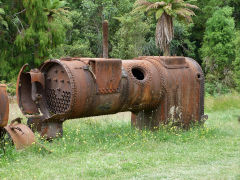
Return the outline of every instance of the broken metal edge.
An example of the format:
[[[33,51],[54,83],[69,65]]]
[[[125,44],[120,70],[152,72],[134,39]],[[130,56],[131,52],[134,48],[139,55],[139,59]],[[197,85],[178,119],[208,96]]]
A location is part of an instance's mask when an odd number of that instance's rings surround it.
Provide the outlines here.
[[[30,146],[36,142],[35,140],[35,136],[33,132],[32,132],[30,128],[23,124],[13,124],[15,125],[10,125],[3,127],[10,136],[17,150],[20,150]]]
[[[27,65],[26,63],[20,70],[18,75],[16,87],[16,92],[17,102],[19,107],[21,111],[24,115],[25,115],[29,114],[25,112],[24,109],[23,105],[22,105],[20,93],[21,83],[21,78],[23,73],[27,67],[29,67],[28,63]]]

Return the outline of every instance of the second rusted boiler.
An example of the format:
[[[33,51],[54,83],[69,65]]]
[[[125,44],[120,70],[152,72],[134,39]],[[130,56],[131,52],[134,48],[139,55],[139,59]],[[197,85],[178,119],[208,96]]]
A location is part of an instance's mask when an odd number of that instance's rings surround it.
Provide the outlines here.
[[[8,122],[9,110],[9,101],[7,92],[6,87],[6,85],[0,84],[0,130],[6,126],[7,126]]]
[[[200,122],[204,116],[204,75],[200,66],[193,59],[182,57],[140,57],[133,60],[108,59],[88,58],[68,58],[57,60],[49,60],[42,64],[39,69],[27,70],[28,66],[26,65],[21,69],[18,79],[17,91],[18,103],[23,113],[29,117],[29,124],[47,138],[52,138],[62,134],[62,124],[65,120],[92,116],[96,116],[128,111],[132,111],[132,124],[141,129],[146,127],[152,129],[157,128],[162,124],[170,123],[188,128],[191,123]]]

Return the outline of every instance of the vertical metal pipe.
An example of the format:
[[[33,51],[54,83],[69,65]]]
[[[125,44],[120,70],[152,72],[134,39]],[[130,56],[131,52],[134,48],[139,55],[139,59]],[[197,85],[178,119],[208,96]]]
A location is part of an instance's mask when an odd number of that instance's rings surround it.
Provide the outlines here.
[[[108,21],[106,20],[104,21],[103,22],[103,26],[102,24],[103,32],[103,58],[108,58]]]

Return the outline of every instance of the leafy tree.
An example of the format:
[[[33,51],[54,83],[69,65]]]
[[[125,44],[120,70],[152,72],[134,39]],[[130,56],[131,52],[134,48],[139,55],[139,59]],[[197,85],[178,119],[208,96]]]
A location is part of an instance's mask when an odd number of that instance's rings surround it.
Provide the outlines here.
[[[233,64],[234,64],[235,69],[233,70],[235,71],[234,74],[234,78],[237,88],[238,91],[240,91],[240,31],[239,31],[235,34],[237,34],[235,42],[236,52],[236,59]]]
[[[195,47],[195,42],[193,42],[190,40],[191,34],[191,30],[193,26],[193,24],[190,25],[190,26],[183,23],[177,22],[179,21],[174,21],[174,39],[171,41],[170,46],[170,51],[172,55],[183,56],[185,56],[190,57],[195,59],[196,58],[195,53],[196,45]],[[147,41],[144,45],[143,55],[153,56],[156,56],[160,54],[161,53],[159,49],[159,48],[156,47],[155,42],[154,28],[151,28],[155,26],[154,23],[150,22],[151,23],[148,23],[151,30],[149,34],[149,38],[148,36],[146,40]]]
[[[67,40],[66,44],[69,46],[73,46],[77,47],[79,53],[78,56],[84,56],[89,55],[97,57],[102,57],[102,24],[103,20],[108,20],[109,24],[109,41],[110,43],[114,42],[115,34],[120,27],[120,22],[114,19],[114,17],[120,17],[125,15],[123,14],[129,13],[132,9],[133,4],[135,0],[120,0],[122,1],[116,0],[81,0],[77,1],[73,0],[68,0],[70,8],[73,12],[71,18],[73,25],[72,29],[69,29],[67,33]],[[86,43],[89,44],[89,48],[86,47]],[[113,45],[109,44],[111,50]],[[70,52],[69,56],[72,56],[71,51],[67,51]]]
[[[67,11],[66,8],[67,2],[66,1],[54,0],[49,0],[47,3],[45,9],[44,7],[44,12],[45,12],[47,16],[49,21],[52,21],[54,19],[54,15],[57,15],[63,17],[68,13],[68,9]]]
[[[3,8],[2,7],[2,3],[0,0],[0,35],[6,30],[8,30],[8,25],[6,21],[5,21],[3,16],[5,15],[5,12]]]
[[[192,22],[192,20],[191,16],[195,15],[195,13],[191,10],[188,8],[192,8],[197,9],[198,7],[194,5],[184,2],[184,0],[166,0],[158,1],[154,0],[150,1],[142,0],[137,0],[136,5],[135,11],[141,11],[148,12],[148,16],[154,14],[156,18],[157,22],[156,29],[156,36],[155,34],[156,42],[156,46],[158,46],[163,52],[164,50],[164,55],[170,55],[170,42],[172,41],[174,34],[173,21],[174,17],[181,21],[188,23]]]
[[[119,30],[116,32],[113,44],[113,48],[111,54],[112,57],[116,57],[124,59],[127,59],[137,57],[143,54],[143,47],[146,42],[145,41],[145,36],[149,31],[148,25],[147,22],[143,21],[144,17],[144,13],[138,13],[134,14],[128,13],[130,14],[125,14],[124,16],[117,18],[116,19],[120,21],[121,24]]]
[[[53,20],[53,12],[58,11],[60,7],[56,6],[52,6],[52,8],[48,10],[49,4],[51,5],[53,4],[52,0],[45,1],[31,0],[23,0],[23,5],[26,9],[26,19],[25,23],[29,26],[24,27],[24,25],[16,38],[15,43],[19,49],[23,52],[27,54],[33,54],[32,61],[30,64],[35,65],[40,64],[42,60],[48,57],[48,53],[49,49],[55,47],[63,41],[64,34],[64,30],[63,26],[59,23]],[[59,0],[54,1],[55,5],[58,1],[60,4]],[[58,9],[52,9],[56,7]]]
[[[96,1],[90,0],[80,0],[78,1],[68,0],[71,11],[70,20],[73,24],[67,28],[67,37],[63,45],[62,45],[55,50],[51,51],[53,57],[68,56],[80,56],[101,57],[102,53],[102,21],[106,18],[109,22],[109,48],[110,56],[113,57],[129,58],[138,55],[157,55],[161,52],[156,47],[154,43],[155,36],[154,33],[156,28],[155,21],[156,20],[151,17],[147,19],[140,15],[140,20],[136,20],[135,15],[131,13],[135,0],[121,0],[123,1],[113,0]],[[138,32],[135,27],[136,34],[134,36],[134,27],[138,26],[133,23],[135,22],[129,22],[134,19],[141,24],[144,24],[142,28],[140,24],[137,29],[145,29],[145,24],[148,23],[148,30],[143,32],[141,37]],[[187,54],[179,52],[183,49],[187,51],[186,44],[187,40],[185,40],[184,45],[179,43],[184,41],[182,40],[178,41],[178,54]],[[126,18],[126,21],[117,20],[113,17],[122,17]],[[133,33],[127,33],[126,29]],[[128,25],[132,23],[132,27]],[[123,47],[125,43],[126,47]],[[131,45],[131,47],[125,48]],[[138,44],[138,47],[135,45]]]
[[[171,42],[170,44],[170,48],[171,54],[178,56],[185,56],[190,57],[194,59],[196,58],[194,53],[196,46],[195,47],[195,42],[190,41],[190,33],[192,26],[188,26],[182,23],[180,23],[177,21],[175,21],[174,26],[174,38]]]
[[[202,59],[199,49],[201,48],[203,41],[204,34],[206,27],[206,23],[208,19],[212,17],[214,12],[221,8],[226,7],[224,6],[229,6],[233,8],[233,15],[235,19],[236,26],[239,28],[240,26],[240,1],[238,0],[226,0],[222,1],[216,0],[199,0],[195,2],[192,2],[200,8],[200,10],[196,12],[196,16],[193,17],[194,26],[193,27],[191,31],[191,35],[190,40],[196,42],[196,48],[195,55],[197,60],[200,64],[202,63]]]
[[[0,46],[1,50],[0,55],[1,63],[0,70],[4,77],[0,77],[0,79],[9,79],[15,77],[18,72],[20,68],[23,64],[28,63],[32,66],[36,66],[49,57],[49,50],[57,46],[62,43],[65,38],[65,30],[62,24],[64,14],[56,13],[64,7],[56,4],[63,4],[63,1],[57,0],[45,0],[41,1],[37,0],[28,0],[14,1],[2,0],[4,6],[5,16],[5,20],[7,23],[9,28],[8,32],[3,35],[0,39],[1,43]]]
[[[233,12],[233,17],[234,17],[237,28],[240,28],[240,1],[238,0],[226,0],[225,4],[226,2],[226,4],[234,9]]]
[[[212,17],[213,13],[221,7],[223,1],[211,0],[201,0],[194,3],[200,8],[200,10],[196,12],[196,16],[193,17],[194,26],[193,29],[193,37],[194,39],[200,41],[198,42],[202,42],[204,34],[206,27],[206,23],[208,19]]]
[[[235,46],[234,42],[236,37],[235,32],[235,27],[234,20],[232,16],[233,9],[229,7],[224,7],[216,11],[211,18],[207,21],[207,25],[206,30],[204,36],[204,40],[202,48],[200,49],[206,70],[207,74],[207,80],[212,83],[215,83],[221,81],[225,85],[232,86],[232,71],[233,69],[232,64],[235,59]]]

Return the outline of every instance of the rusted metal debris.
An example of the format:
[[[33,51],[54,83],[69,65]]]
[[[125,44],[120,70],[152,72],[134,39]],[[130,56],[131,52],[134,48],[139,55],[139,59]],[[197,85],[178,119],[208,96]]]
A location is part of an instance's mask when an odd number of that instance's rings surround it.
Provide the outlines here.
[[[21,121],[19,118],[11,122],[11,124],[3,128],[6,130],[6,131],[10,136],[17,150],[19,150],[32,145],[35,141],[35,137],[34,134],[29,127],[21,123]]]
[[[1,128],[5,127],[8,123],[9,109],[9,102],[7,93],[6,89],[6,85],[4,85],[0,84],[0,128]]]
[[[19,150],[31,145],[35,142],[35,137],[33,133],[29,127],[21,123],[21,119],[19,118],[12,121],[11,124],[8,125],[9,112],[9,102],[7,93],[5,85],[0,85],[0,137],[1,145],[7,135],[10,139],[17,149]]]
[[[200,122],[204,115],[204,75],[201,68],[197,62],[189,58],[181,57],[139,57],[133,60],[91,58],[66,58],[58,60],[49,60],[42,64],[39,69],[31,70],[30,72],[26,71],[27,65],[22,68],[19,74],[17,88],[17,95],[20,108],[25,115],[30,116],[28,124],[48,139],[54,138],[62,135],[62,124],[65,120],[93,116],[112,114],[119,112],[132,111],[132,125],[141,129],[147,127],[151,129],[156,129],[162,124],[166,124],[170,122],[176,125],[188,128],[191,123]]]

